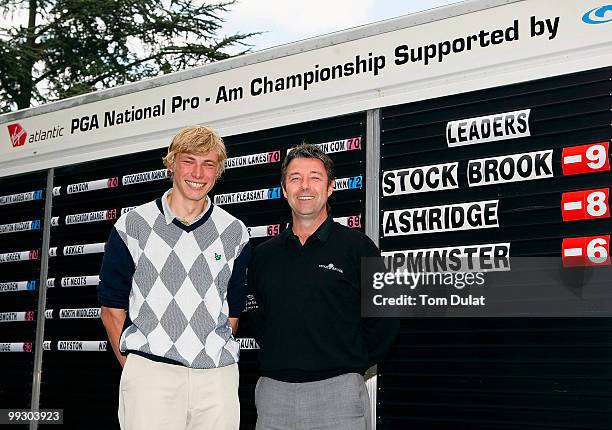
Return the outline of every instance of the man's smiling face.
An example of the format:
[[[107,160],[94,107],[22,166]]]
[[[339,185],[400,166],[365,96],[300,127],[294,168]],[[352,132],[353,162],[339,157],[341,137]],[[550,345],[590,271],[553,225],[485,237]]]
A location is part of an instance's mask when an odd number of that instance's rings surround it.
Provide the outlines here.
[[[327,212],[326,205],[329,197],[333,191],[333,181],[329,181],[323,161],[313,158],[296,158],[291,161],[287,167],[287,172],[283,189],[283,193],[294,215],[300,218],[307,219],[315,219]]]
[[[216,182],[218,171],[219,159],[218,154],[214,151],[209,151],[208,153],[202,154],[180,153],[176,155],[174,163],[172,167],[173,177],[173,192],[177,192],[182,199],[195,201],[199,201],[205,198]]]

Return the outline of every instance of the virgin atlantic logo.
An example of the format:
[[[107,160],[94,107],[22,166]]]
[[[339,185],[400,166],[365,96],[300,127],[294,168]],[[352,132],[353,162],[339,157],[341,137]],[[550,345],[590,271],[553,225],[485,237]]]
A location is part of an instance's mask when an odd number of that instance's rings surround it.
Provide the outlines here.
[[[17,147],[22,146],[25,144],[28,134],[19,123],[17,123],[8,125],[8,131],[10,136],[11,142],[13,147]]]
[[[23,146],[26,142],[31,143],[37,143],[60,138],[64,136],[64,127],[58,125],[48,129],[39,129],[32,133],[28,133],[19,123],[16,123],[8,125],[8,131],[11,139],[12,147],[18,147]]]

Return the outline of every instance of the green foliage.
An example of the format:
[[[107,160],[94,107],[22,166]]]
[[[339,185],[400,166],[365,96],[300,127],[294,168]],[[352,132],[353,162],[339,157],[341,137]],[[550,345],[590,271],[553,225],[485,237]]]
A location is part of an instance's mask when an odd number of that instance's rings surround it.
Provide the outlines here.
[[[236,0],[216,3],[197,0],[0,0],[0,10],[5,20],[24,18],[22,25],[0,26],[0,112],[30,107],[32,102],[39,104],[172,72],[227,58],[226,48],[240,46],[248,52],[246,39],[254,34],[236,34],[223,38],[217,36],[223,22],[221,16]]]

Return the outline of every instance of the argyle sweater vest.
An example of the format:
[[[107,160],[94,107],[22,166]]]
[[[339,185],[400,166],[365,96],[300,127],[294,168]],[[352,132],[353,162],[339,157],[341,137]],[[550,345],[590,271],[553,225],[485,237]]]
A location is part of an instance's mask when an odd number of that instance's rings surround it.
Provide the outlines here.
[[[211,204],[204,216],[194,224],[185,226],[176,220],[168,224],[165,219],[160,199],[134,209],[120,217],[113,228],[106,247],[98,290],[99,301],[103,306],[127,308],[129,317],[120,339],[121,352],[131,351],[146,356],[195,368],[211,368],[227,366],[238,361],[239,346],[231,334],[228,317],[239,316],[244,306],[245,294],[245,274],[250,252],[248,231],[244,224],[219,207]]]

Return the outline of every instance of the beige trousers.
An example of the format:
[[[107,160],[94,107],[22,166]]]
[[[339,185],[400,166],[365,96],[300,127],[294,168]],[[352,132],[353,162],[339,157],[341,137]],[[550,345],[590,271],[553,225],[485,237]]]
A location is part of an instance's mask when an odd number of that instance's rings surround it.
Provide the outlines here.
[[[181,366],[156,362],[134,354],[129,354],[121,375],[118,413],[121,430],[205,430],[209,429],[220,430],[239,430],[240,412],[238,394],[239,373],[237,364],[213,369],[193,369]]]

